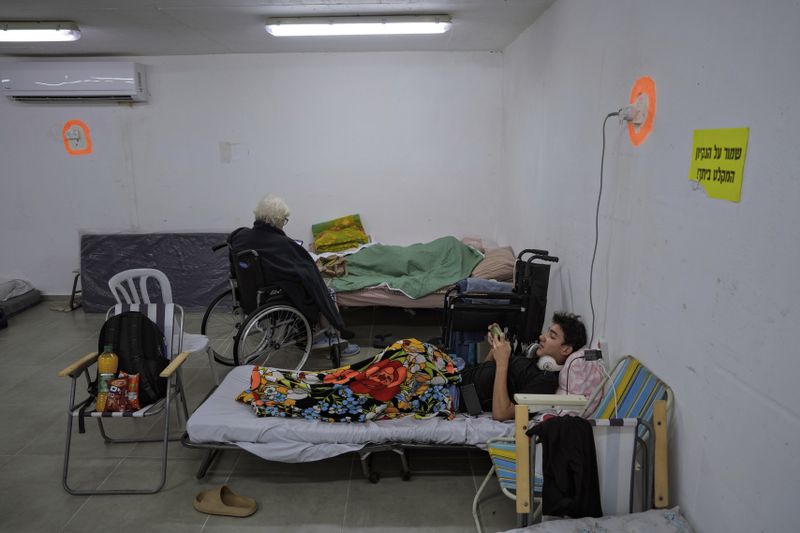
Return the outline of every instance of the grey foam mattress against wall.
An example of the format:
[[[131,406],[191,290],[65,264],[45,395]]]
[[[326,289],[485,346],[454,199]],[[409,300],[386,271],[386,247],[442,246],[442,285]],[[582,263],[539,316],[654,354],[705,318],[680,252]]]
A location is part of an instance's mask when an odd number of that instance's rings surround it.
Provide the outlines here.
[[[220,293],[228,286],[229,269],[227,248],[214,253],[210,248],[225,241],[228,233],[161,233],[131,234],[120,233],[116,234],[81,234],[81,269],[82,303],[86,312],[105,312],[115,301],[108,287],[108,280],[118,272],[135,268],[154,268],[162,271],[170,281],[174,302],[189,310],[202,310]]]

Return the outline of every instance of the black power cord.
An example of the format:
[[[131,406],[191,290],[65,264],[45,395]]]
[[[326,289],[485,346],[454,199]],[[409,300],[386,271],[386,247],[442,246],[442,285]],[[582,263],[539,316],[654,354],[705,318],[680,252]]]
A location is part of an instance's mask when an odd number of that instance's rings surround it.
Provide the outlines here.
[[[593,273],[599,238],[599,211],[603,186],[604,159],[606,142],[605,131],[607,120],[612,117],[621,115],[619,110],[608,114],[603,121],[602,130],[602,144],[599,188],[596,205],[595,220],[595,237],[590,269],[589,291],[591,315],[592,319],[591,334],[589,344],[590,348],[593,343],[595,332],[595,324],[596,320],[593,299]]]

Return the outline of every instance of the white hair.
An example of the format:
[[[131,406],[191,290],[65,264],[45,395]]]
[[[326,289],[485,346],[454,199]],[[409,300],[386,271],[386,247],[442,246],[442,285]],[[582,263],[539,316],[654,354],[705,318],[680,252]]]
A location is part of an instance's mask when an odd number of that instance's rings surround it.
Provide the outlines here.
[[[290,214],[290,210],[284,199],[271,195],[267,195],[259,201],[254,211],[255,219],[259,220],[276,227],[282,229],[286,222]]]

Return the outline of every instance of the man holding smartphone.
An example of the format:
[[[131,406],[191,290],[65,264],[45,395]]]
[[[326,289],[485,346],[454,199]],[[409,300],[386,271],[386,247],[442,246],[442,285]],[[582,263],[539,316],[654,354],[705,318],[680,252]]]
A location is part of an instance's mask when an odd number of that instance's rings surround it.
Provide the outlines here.
[[[484,362],[468,367],[461,371],[462,381],[462,391],[471,389],[472,384],[483,411],[492,411],[493,420],[511,420],[514,416],[513,395],[517,393],[542,394],[554,394],[558,386],[559,370],[571,353],[582,348],[587,342],[586,329],[579,316],[568,313],[554,313],[551,326],[539,336],[539,345],[533,358],[511,357],[511,346],[497,324],[490,325],[487,340],[491,349]]]

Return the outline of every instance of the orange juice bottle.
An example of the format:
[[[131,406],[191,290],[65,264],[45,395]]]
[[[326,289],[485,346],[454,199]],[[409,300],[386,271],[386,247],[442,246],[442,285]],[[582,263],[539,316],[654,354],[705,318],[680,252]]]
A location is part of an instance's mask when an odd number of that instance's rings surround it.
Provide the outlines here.
[[[96,411],[100,412],[104,411],[106,405],[108,394],[108,383],[116,377],[118,365],[118,356],[112,350],[112,345],[105,345],[103,353],[98,358],[97,367],[98,365],[98,389],[96,401]]]

